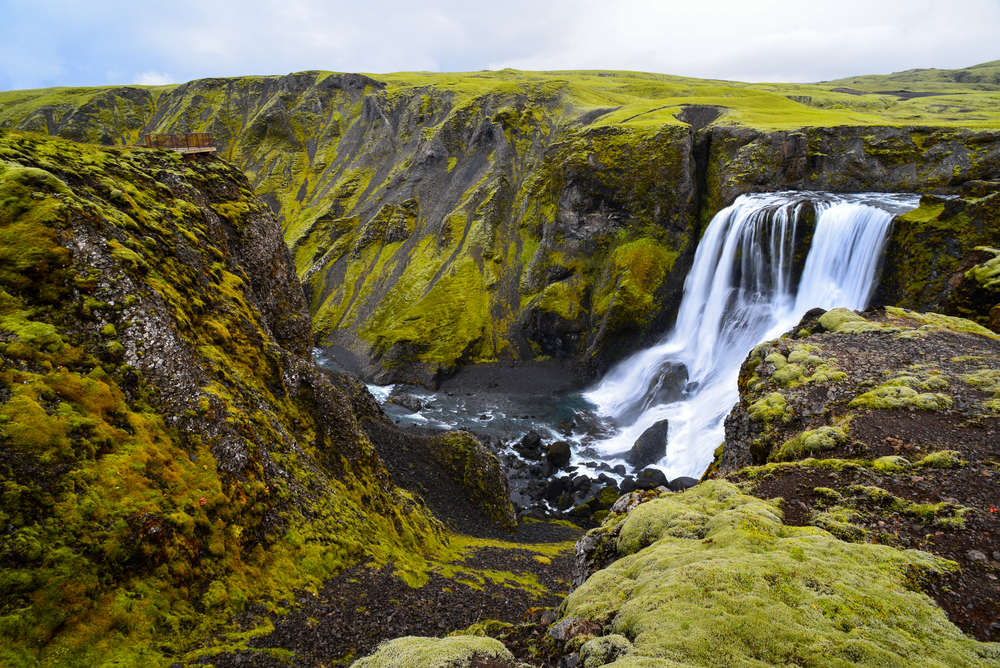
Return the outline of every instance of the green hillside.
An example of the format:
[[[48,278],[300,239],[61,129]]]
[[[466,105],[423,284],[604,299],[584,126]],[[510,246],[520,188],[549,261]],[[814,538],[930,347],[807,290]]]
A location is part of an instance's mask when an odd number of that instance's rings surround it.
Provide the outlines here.
[[[102,144],[138,144],[146,132],[212,131],[221,156],[238,166],[277,216],[307,290],[318,343],[350,351],[359,371],[379,382],[402,380],[432,386],[468,363],[559,358],[589,377],[662,333],[671,322],[700,231],[714,213],[744,191],[790,189],[943,191],[969,180],[997,178],[1000,93],[981,83],[952,81],[943,89],[941,73],[905,80],[907,91],[934,95],[912,97],[872,84],[747,84],[632,72],[503,72],[366,75],[305,72],[286,76],[199,80],[176,86],[54,89],[0,93],[0,126]]]

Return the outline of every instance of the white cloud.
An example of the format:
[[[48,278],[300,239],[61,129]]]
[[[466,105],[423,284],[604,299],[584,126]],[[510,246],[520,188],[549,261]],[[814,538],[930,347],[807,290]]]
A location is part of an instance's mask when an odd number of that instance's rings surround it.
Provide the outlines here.
[[[155,86],[171,84],[172,83],[178,83],[176,79],[168,74],[153,72],[152,71],[140,74],[136,76],[132,83],[139,85]]]
[[[933,0],[697,0],[509,0],[502,4],[480,0],[253,0],[148,0],[139,4],[126,0],[100,0],[82,5],[76,0],[0,0],[0,88],[121,83],[125,80],[181,82],[200,77],[283,73],[312,69],[377,73],[420,70],[464,71],[510,67],[522,69],[629,69],[720,79],[814,81],[921,67],[959,68],[998,58],[996,35],[1000,35],[1000,4],[995,0],[968,0],[948,4]]]

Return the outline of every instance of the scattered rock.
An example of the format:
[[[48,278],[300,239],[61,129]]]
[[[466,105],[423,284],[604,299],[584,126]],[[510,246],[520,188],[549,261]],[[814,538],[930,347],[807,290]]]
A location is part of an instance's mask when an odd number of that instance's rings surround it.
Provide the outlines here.
[[[602,631],[601,626],[592,620],[585,618],[572,618],[570,619],[565,619],[552,626],[548,631],[548,635],[556,640],[564,642],[581,635],[599,635]]]
[[[650,490],[659,487],[667,487],[668,481],[664,473],[658,469],[651,469],[647,468],[639,472],[635,481],[636,488],[642,490]],[[622,490],[625,491],[623,485]]]
[[[647,428],[635,442],[632,448],[623,458],[632,465],[634,470],[639,470],[651,464],[655,464],[666,456],[668,428],[668,420],[664,419]]]
[[[400,390],[399,388],[395,388],[389,396],[387,401],[415,413],[421,411],[423,405],[420,400],[413,396]]]
[[[682,476],[670,481],[667,487],[674,492],[680,492],[695,486],[699,481],[690,477],[684,477]]]
[[[571,451],[569,443],[565,441],[557,441],[549,445],[545,455],[547,462],[558,468],[568,465],[571,459]]]

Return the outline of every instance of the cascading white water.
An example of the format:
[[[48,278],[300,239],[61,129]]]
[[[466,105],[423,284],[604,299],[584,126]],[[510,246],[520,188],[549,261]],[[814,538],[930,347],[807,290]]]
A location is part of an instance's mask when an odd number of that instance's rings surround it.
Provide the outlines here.
[[[645,430],[662,419],[669,419],[668,454],[658,465],[669,478],[684,476],[699,477],[712,460],[714,450],[724,439],[723,421],[738,399],[736,380],[741,363],[756,344],[790,329],[811,307],[864,309],[874,288],[881,256],[894,215],[917,207],[920,198],[913,195],[862,194],[845,196],[820,193],[787,192],[744,196],[715,216],[700,242],[689,274],[675,328],[663,343],[636,354],[612,370],[599,385],[585,395],[601,413],[621,423],[615,436],[593,445],[606,456],[627,451]],[[797,289],[793,282],[793,259],[799,215],[808,201],[817,213],[813,237]],[[661,404],[656,397],[665,378],[674,382],[680,369],[686,369],[688,383],[681,400]]]

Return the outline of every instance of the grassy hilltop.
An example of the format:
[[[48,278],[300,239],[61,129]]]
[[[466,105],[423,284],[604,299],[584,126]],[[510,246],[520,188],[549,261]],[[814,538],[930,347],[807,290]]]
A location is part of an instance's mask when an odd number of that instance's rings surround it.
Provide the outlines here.
[[[0,93],[0,125],[103,144],[138,144],[145,132],[213,131],[221,156],[240,167],[277,216],[307,289],[317,340],[353,353],[359,370],[380,381],[418,381],[431,386],[466,363],[554,358],[575,364],[588,376],[659,335],[670,324],[700,231],[712,214],[742,192],[785,187],[842,190],[943,190],[968,180],[996,177],[1000,88],[990,64],[957,71],[931,71],[808,85],[738,83],[629,72],[553,72],[405,73],[369,76],[311,72],[282,76],[200,80],[176,86],[57,89]]]

